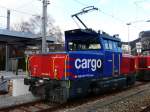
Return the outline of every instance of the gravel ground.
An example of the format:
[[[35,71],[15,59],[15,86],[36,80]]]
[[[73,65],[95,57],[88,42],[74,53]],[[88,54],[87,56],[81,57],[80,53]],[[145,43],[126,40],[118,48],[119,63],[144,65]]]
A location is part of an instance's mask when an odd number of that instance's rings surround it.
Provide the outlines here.
[[[146,92],[143,92],[137,95],[126,99],[122,101],[117,102],[109,105],[102,108],[95,109],[94,111],[97,112],[139,112],[147,107],[148,104],[149,106],[150,102],[150,90]]]
[[[94,101],[89,102],[85,104],[75,107],[65,109],[61,110],[57,110],[57,112],[139,112],[144,109],[149,105],[150,105],[150,84],[145,84],[147,85],[143,85],[136,88],[121,92],[121,93],[116,94],[112,96],[109,96],[105,98],[98,99]]]

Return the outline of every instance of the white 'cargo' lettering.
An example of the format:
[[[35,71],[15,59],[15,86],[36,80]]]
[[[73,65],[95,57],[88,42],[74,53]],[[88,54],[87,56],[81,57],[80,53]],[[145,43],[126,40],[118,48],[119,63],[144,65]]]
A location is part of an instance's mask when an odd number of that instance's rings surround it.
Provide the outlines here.
[[[101,68],[102,64],[102,63],[101,59],[81,59],[77,58],[75,61],[75,67],[78,69],[84,69],[89,68],[93,71],[96,71],[97,68]]]
[[[76,59],[75,63],[75,67],[78,69],[82,68],[81,67],[81,63],[80,65],[81,61],[80,59]]]

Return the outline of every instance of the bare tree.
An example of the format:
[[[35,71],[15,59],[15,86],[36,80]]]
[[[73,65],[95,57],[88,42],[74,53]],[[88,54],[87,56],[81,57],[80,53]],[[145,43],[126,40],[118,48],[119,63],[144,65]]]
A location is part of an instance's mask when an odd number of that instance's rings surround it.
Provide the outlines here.
[[[29,21],[23,21],[19,23],[17,23],[13,25],[12,30],[24,32],[28,32],[30,33],[37,34],[41,35],[41,26],[42,22],[40,21],[42,21],[42,17],[40,16],[36,16],[34,17],[29,19]],[[59,27],[60,26],[55,26],[54,24],[55,22],[53,18],[49,16],[48,15],[47,24],[47,36],[53,37],[57,39],[55,40],[60,43],[63,42],[62,35],[62,33]]]

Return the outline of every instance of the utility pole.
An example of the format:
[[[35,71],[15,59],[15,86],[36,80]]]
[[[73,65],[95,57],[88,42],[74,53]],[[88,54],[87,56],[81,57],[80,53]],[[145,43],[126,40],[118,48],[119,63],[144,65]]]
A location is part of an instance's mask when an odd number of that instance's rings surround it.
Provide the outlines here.
[[[9,47],[7,42],[5,45],[5,70],[7,73],[8,69],[8,63],[9,51]],[[7,10],[7,30],[10,30],[10,10]]]
[[[46,53],[46,34],[47,20],[47,5],[50,4],[48,0],[44,0],[42,1],[43,3],[43,10],[42,23],[42,53]]]
[[[10,10],[7,10],[7,29],[10,30]]]
[[[132,24],[130,23],[125,24],[127,25],[128,29],[128,51],[130,55],[130,44],[129,40],[130,34],[129,26]]]

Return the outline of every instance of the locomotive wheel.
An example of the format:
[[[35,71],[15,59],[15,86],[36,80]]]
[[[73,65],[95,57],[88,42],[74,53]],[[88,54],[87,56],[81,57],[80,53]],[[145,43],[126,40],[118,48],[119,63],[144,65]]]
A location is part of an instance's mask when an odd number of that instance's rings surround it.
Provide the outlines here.
[[[68,91],[67,88],[64,88],[58,87],[54,89],[46,89],[45,98],[47,100],[54,103],[61,103],[59,104],[67,102],[69,94],[68,95]]]
[[[29,89],[34,96],[39,97],[40,95],[41,98],[45,98],[45,93],[44,95],[45,91],[44,86],[40,86],[38,87],[34,86],[30,86],[30,88]]]
[[[136,76],[134,75],[130,75],[132,76],[127,76],[127,86],[129,86],[134,85],[136,80]]]
[[[136,75],[137,79],[137,80],[144,81],[150,81],[150,74],[149,76],[150,72],[150,71],[146,71],[142,70],[137,72],[137,77]]]

